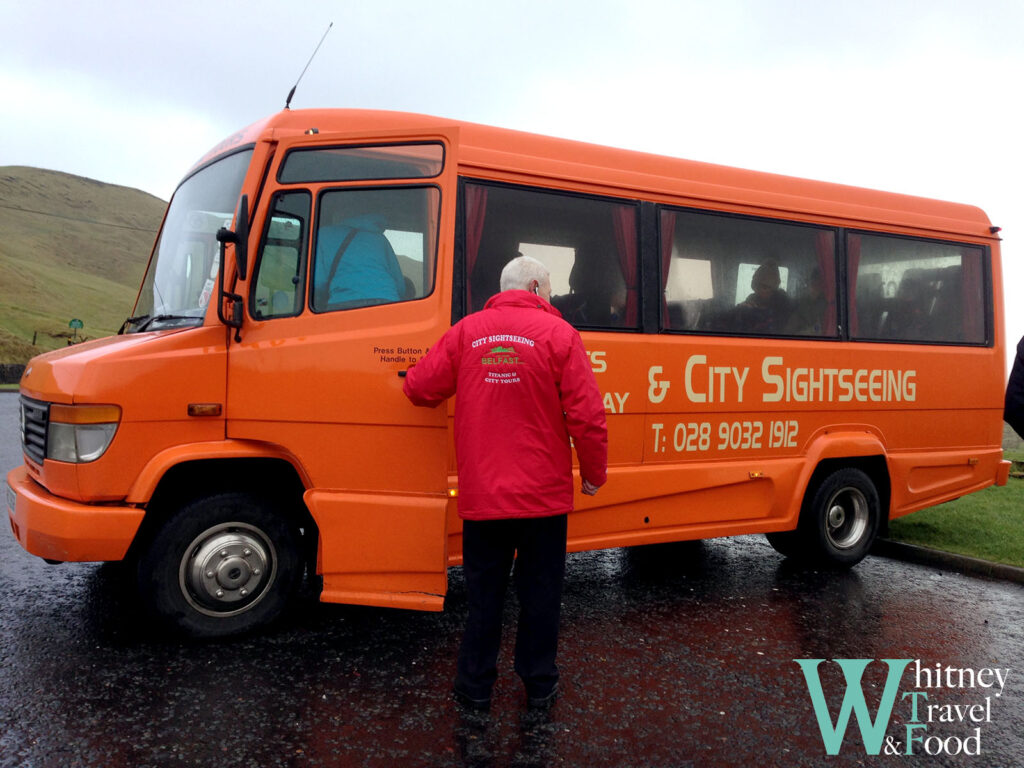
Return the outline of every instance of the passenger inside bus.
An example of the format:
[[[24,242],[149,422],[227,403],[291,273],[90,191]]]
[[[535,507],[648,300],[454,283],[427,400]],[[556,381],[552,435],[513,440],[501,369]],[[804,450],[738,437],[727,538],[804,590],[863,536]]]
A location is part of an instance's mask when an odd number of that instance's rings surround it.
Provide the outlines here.
[[[322,310],[340,306],[369,305],[400,301],[405,297],[406,285],[395,252],[384,234],[385,222],[383,215],[366,214],[347,219],[337,224],[321,227],[318,234],[316,264],[317,308]]]
[[[910,269],[905,272],[898,287],[896,299],[888,313],[882,336],[886,338],[909,340],[925,340],[931,336],[929,309],[931,303],[927,284],[922,278],[918,269]]]
[[[792,311],[787,324],[786,332],[797,335],[821,335],[825,333],[831,333],[835,330],[824,328],[828,307],[828,301],[825,293],[824,282],[820,268],[814,267],[807,278],[803,291],[792,301]]]
[[[551,302],[559,310],[566,321],[575,326],[590,326],[613,327],[621,326],[625,302],[624,287],[616,291],[617,287],[610,278],[611,270],[603,270],[585,266],[578,257],[570,272],[568,280],[570,292],[559,296],[553,296]]]
[[[791,309],[789,297],[780,287],[781,279],[778,265],[773,260],[760,265],[754,273],[751,283],[752,292],[745,300],[735,307],[733,320],[736,331],[748,333],[776,333],[785,330]]]

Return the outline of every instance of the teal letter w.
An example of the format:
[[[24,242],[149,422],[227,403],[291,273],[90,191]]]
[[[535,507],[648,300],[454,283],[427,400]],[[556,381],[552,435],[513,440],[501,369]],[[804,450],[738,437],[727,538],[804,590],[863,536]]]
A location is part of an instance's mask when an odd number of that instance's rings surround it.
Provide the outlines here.
[[[903,673],[911,660],[883,659],[890,668],[875,720],[870,716],[861,684],[862,674],[872,659],[835,659],[843,671],[846,682],[846,690],[838,717],[834,726],[825,700],[817,668],[824,659],[795,659],[803,671],[826,750],[829,755],[839,754],[852,710],[856,716],[867,755],[878,755],[889,723]]]

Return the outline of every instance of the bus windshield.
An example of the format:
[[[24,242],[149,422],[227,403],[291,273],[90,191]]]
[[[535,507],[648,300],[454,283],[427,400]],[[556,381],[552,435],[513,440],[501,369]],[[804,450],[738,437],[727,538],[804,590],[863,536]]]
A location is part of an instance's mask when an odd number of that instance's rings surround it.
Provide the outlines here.
[[[251,149],[224,157],[186,179],[174,194],[152,258],[144,279],[134,314],[126,323],[129,333],[167,328],[201,325],[211,298],[216,288],[219,265],[219,245],[216,239],[218,229],[231,226],[242,183],[252,155]]]

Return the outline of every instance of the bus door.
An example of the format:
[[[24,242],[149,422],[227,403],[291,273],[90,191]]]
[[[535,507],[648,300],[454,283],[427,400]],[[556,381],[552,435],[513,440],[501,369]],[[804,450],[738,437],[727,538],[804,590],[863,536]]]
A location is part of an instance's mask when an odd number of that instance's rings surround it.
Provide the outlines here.
[[[323,601],[441,610],[446,589],[447,410],[416,408],[402,395],[403,374],[451,324],[450,285],[456,193],[454,128],[419,134],[356,136],[325,133],[280,141],[253,217],[249,251],[250,267],[245,283],[246,316],[237,338],[233,332],[228,357],[227,437],[261,444],[298,468],[306,488],[304,500],[319,528],[318,569],[324,578]]]

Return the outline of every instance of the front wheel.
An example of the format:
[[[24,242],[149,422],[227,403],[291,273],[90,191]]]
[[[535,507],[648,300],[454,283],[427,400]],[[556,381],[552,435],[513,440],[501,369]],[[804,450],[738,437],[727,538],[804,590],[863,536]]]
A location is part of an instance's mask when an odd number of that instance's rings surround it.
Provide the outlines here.
[[[194,637],[217,637],[240,633],[273,621],[282,611],[296,591],[303,572],[298,528],[264,499],[244,493],[224,493],[193,501],[169,516],[139,558],[137,574],[140,593],[148,608],[157,618],[183,634]]]
[[[867,555],[878,533],[881,516],[879,495],[870,477],[860,469],[847,467],[827,475],[817,486],[802,510],[800,525],[803,540],[812,558],[829,565],[848,567],[857,563]]]

